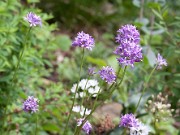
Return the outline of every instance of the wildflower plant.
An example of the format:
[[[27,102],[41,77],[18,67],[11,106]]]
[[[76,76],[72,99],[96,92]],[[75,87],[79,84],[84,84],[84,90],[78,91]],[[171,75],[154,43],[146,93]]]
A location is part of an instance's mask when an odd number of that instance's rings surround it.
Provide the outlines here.
[[[88,135],[95,131],[94,126],[91,125],[91,120],[90,118],[95,111],[99,106],[103,105],[106,100],[111,98],[112,95],[115,90],[121,91],[120,85],[122,84],[128,66],[135,67],[135,63],[140,63],[143,59],[142,47],[140,45],[140,33],[136,26],[128,24],[121,27],[117,32],[115,39],[115,41],[118,45],[112,54],[117,56],[117,63],[119,63],[117,72],[111,65],[105,66],[107,64],[99,64],[99,71],[95,73],[95,68],[88,68],[87,79],[83,79],[81,74],[84,63],[86,59],[86,51],[93,51],[95,44],[95,39],[90,35],[82,31],[78,33],[72,42],[71,46],[82,50],[79,68],[79,75],[78,79],[71,89],[69,89],[68,97],[73,102],[68,102],[64,105],[55,104],[58,98],[63,98],[64,88],[61,92],[57,88],[57,93],[51,97],[51,93],[48,99],[44,98],[44,102],[51,104],[54,103],[56,108],[50,113],[46,105],[41,106],[44,110],[44,114],[49,115],[48,119],[53,119],[53,117],[59,117],[59,113],[57,108],[62,108],[63,112],[63,116],[67,116],[66,121],[59,121],[66,124],[59,130],[65,129],[59,133],[64,135],[69,134],[67,131],[70,126],[70,121],[73,114],[77,114],[78,118],[75,130],[74,131],[74,135],[80,135],[81,130]],[[24,80],[23,79],[19,80],[18,75],[25,76],[29,73],[20,74],[22,73],[21,67],[22,63],[28,61],[35,65],[38,63],[36,57],[24,57],[25,52],[32,48],[27,44],[32,43],[28,40],[31,39],[30,35],[36,37],[32,29],[38,28],[35,26],[42,26],[42,21],[44,21],[40,16],[42,16],[29,11],[23,20],[29,22],[29,28],[22,26],[27,32],[21,37],[21,30],[18,30],[17,35],[24,40],[17,40],[18,47],[9,50],[4,54],[7,54],[8,58],[12,55],[14,61],[11,69],[8,62],[5,63],[9,69],[5,72],[1,69],[2,84],[3,88],[0,91],[2,93],[6,87],[16,90],[17,88],[20,94],[19,95],[23,97],[26,92],[30,93],[27,85],[31,80],[33,75],[30,74],[28,79]],[[147,78],[146,77],[140,90],[141,94],[135,108],[131,108],[133,113],[128,113],[121,116],[119,124],[119,127],[123,127],[124,133],[127,134],[126,130],[129,130],[130,135],[148,135],[150,131],[147,125],[146,125],[136,118],[136,114],[139,110],[139,106],[142,98],[146,91],[149,84],[148,84],[154,72],[159,72],[155,69],[161,69],[165,66],[167,66],[167,61],[158,53],[155,66],[154,67]],[[155,119],[155,124],[157,121],[166,120],[172,116],[172,112],[171,105],[168,101],[168,96],[165,96],[160,93],[157,97],[153,96],[147,101],[146,108],[153,116]],[[22,104],[22,110],[28,113],[24,113],[30,116],[37,115],[35,134],[37,134],[38,116],[39,106],[39,99],[29,95],[27,99]],[[100,128],[104,128],[107,126],[108,130],[114,128],[113,121],[108,118]],[[5,36],[9,36],[7,39],[1,42],[1,46],[11,43],[14,39],[11,40],[12,37],[8,35],[11,31],[10,27]],[[46,49],[43,49],[38,46],[38,40],[33,40],[33,42],[37,44],[37,47],[30,51],[34,51],[38,54],[38,49],[46,52]],[[41,92],[41,98],[47,94],[46,85],[41,87],[43,88],[38,87],[37,92],[40,88],[40,91],[46,91],[45,94]],[[28,66],[22,68],[32,72],[37,71]],[[46,61],[39,64],[45,66],[46,64],[51,66],[50,62]],[[4,116],[8,118],[10,115],[6,109]],[[7,84],[6,82],[6,72],[10,77]],[[63,106],[69,107],[71,109],[65,112]],[[103,85],[100,85],[98,81],[96,81],[102,79]],[[46,74],[42,73],[41,78],[46,78]],[[60,127],[52,125],[56,131]],[[3,120],[3,127],[5,127],[5,117]],[[49,130],[47,125],[43,126],[43,128]],[[7,97],[7,102],[9,102],[11,98]],[[16,130],[17,134],[22,129]],[[45,84],[44,79],[41,84]],[[7,132],[9,132],[9,127],[7,127]],[[13,12],[14,15],[18,10]],[[11,74],[8,73],[13,69]],[[43,57],[47,53],[43,53]],[[45,41],[51,40],[49,38]],[[6,97],[6,94],[2,95],[5,97]],[[28,87],[34,87],[33,85]],[[9,95],[13,95],[11,92]],[[22,21],[23,17],[21,17]],[[96,62],[92,64],[98,63]]]

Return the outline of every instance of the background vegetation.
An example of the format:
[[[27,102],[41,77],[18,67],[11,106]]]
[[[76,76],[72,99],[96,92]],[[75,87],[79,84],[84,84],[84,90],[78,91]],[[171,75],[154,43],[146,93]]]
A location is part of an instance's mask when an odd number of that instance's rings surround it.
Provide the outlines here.
[[[180,127],[179,123],[180,103],[179,97],[180,93],[180,35],[180,0],[100,0],[41,0],[42,1],[35,0],[2,0],[0,3],[0,94],[0,122],[1,132],[8,135],[19,134],[33,134],[36,123],[36,116],[26,113],[22,111],[22,103],[29,95],[33,95],[40,100],[40,104],[38,124],[38,134],[44,135],[49,134],[61,134],[65,126],[65,122],[72,102],[70,90],[74,83],[77,83],[81,51],[71,47],[71,41],[78,31],[82,31],[89,33],[95,37],[96,43],[95,47],[92,52],[86,53],[86,62],[82,72],[82,78],[87,78],[87,70],[90,65],[99,68],[106,65],[110,65],[117,69],[118,65],[116,61],[116,57],[112,53],[116,46],[114,39],[117,30],[124,24],[132,24],[136,25],[141,34],[141,45],[143,48],[144,60],[133,68],[129,67],[121,88],[115,91],[111,99],[106,102],[110,103],[115,102],[122,105],[122,114],[129,112],[133,112],[138,101],[143,83],[147,78],[155,63],[155,57],[159,51],[166,60],[167,58],[168,66],[162,70],[156,71],[149,83],[141,105],[137,113],[139,118],[143,121],[149,124],[152,119],[144,108],[144,105],[149,97],[153,94],[155,95],[161,92],[165,95],[169,95],[168,100],[171,104],[171,108],[175,109],[172,118],[165,122],[160,122],[158,131],[152,128],[154,134],[159,134],[163,135],[168,134],[177,135]],[[25,35],[28,30],[28,25],[22,18],[30,11],[34,12],[42,17],[43,23],[42,28],[38,27],[34,28],[28,38],[27,48],[25,52],[15,79],[15,86],[12,82],[14,71],[18,61],[19,55],[23,48]],[[72,134],[75,124],[74,119],[72,119],[67,134]],[[122,128],[114,128],[115,130],[105,132],[112,135],[122,132]],[[92,124],[97,128],[98,122],[93,119]],[[115,121],[115,125],[118,125],[119,116]],[[107,89],[106,84],[102,88]],[[96,75],[94,78],[99,79]],[[77,114],[73,114],[75,118]]]

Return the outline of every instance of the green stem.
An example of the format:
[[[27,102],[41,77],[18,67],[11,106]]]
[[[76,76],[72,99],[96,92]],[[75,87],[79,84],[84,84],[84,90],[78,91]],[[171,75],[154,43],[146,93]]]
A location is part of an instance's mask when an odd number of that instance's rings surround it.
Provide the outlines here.
[[[124,130],[122,134],[123,135],[127,135],[126,132],[127,132],[127,128],[124,128]]]
[[[124,78],[126,70],[127,70],[127,66],[125,66],[125,68],[123,72],[122,78],[118,84],[116,86],[118,89],[121,84]],[[110,95],[109,98],[115,90],[115,88],[114,88],[109,95]],[[119,72],[120,72],[120,71],[119,70]],[[119,74],[119,73],[118,72],[118,74]]]
[[[73,103],[71,107],[69,117],[68,115],[68,120],[67,120],[65,128],[63,134],[64,135],[66,134],[67,127],[71,116],[73,107],[75,103],[75,97],[78,90],[80,78],[81,76],[81,72],[83,64],[84,58],[84,49],[83,49],[81,61],[81,64],[79,73],[79,77],[78,81],[75,92],[73,99]]]
[[[24,45],[22,51],[21,51],[19,56],[17,65],[14,72],[12,80],[13,83],[11,84],[16,84],[14,83],[16,75],[20,65],[20,63],[22,59],[25,49],[26,49],[27,39],[31,29],[31,27],[30,27],[25,37]]]
[[[36,114],[36,126],[35,131],[35,135],[37,134],[37,130],[38,120],[38,114]]]
[[[145,81],[143,90],[142,91],[141,95],[138,101],[138,103],[135,109],[134,113],[136,113],[137,110],[140,104],[140,103],[145,91],[146,91],[147,85],[153,73],[157,67],[157,64],[151,72],[147,80],[148,81]]]

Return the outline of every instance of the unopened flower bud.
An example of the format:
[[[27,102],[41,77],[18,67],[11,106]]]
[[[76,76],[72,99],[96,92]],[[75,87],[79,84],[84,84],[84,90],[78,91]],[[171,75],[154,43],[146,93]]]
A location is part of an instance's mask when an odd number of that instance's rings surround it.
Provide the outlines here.
[[[171,108],[171,104],[167,104],[168,109],[170,106]]]
[[[163,113],[164,113],[164,110],[161,109],[160,112]]]
[[[151,104],[152,102],[152,100],[148,100],[148,103]]]
[[[155,112],[155,108],[152,108],[151,111],[152,112],[154,113]]]

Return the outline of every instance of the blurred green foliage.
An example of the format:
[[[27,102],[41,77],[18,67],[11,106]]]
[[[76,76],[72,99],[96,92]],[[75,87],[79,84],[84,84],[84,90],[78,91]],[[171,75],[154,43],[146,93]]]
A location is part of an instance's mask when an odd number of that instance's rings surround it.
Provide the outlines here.
[[[132,23],[137,26],[141,34],[141,44],[143,48],[144,58],[143,62],[136,64],[134,68],[128,68],[124,81],[120,88],[115,91],[110,101],[114,101],[123,105],[123,113],[133,112],[139,98],[143,83],[147,78],[155,63],[155,57],[159,51],[166,60],[167,58],[168,66],[155,72],[148,85],[147,93],[144,96],[137,115],[145,122],[150,125],[154,117],[147,114],[144,105],[151,94],[156,94],[160,92],[169,95],[169,101],[174,109],[179,109],[180,69],[180,34],[179,30],[180,26],[180,0],[174,0],[170,1],[162,0],[125,0],[50,0],[29,0],[25,1],[15,0],[2,0],[0,3],[0,80],[0,126],[2,131],[6,134],[34,134],[35,125],[37,116],[22,112],[22,103],[29,94],[39,98],[40,102],[38,125],[38,134],[44,135],[51,134],[61,134],[71,105],[71,98],[69,91],[73,83],[77,83],[79,67],[80,63],[81,51],[70,47],[71,43],[71,36],[75,37],[75,33],[82,30],[92,33],[96,39],[96,45],[92,52],[86,52],[85,57],[85,61],[82,73],[82,78],[87,78],[87,70],[89,66],[94,66],[98,69],[105,65],[111,65],[117,70],[118,64],[113,53],[115,46],[114,39],[115,31],[122,25],[128,23]],[[22,19],[31,10],[42,17],[43,23],[42,28],[38,27],[33,28],[28,39],[27,48],[24,54],[17,73],[15,86],[12,85],[12,79],[15,68],[17,64],[19,55],[24,45],[24,39],[30,25]],[[167,133],[175,135],[178,131],[173,125],[179,121],[179,116],[174,112],[175,118],[170,119],[167,123],[159,122],[159,130],[157,132],[162,135]],[[74,129],[74,122],[71,122],[67,134],[71,134]],[[110,134],[119,134],[123,130],[119,128]],[[41,9],[50,14],[42,13]],[[57,28],[56,20],[61,29]],[[107,85],[102,86],[105,90]],[[99,80],[98,76],[93,77]],[[60,33],[70,33],[68,35]],[[156,130],[153,130],[154,135]]]
[[[35,126],[36,116],[32,115],[32,119],[30,114],[24,113],[22,111],[22,102],[30,95],[40,98],[41,110],[43,111],[38,114],[43,116],[39,121],[40,125],[39,130],[43,134],[48,134],[45,132],[59,132],[66,117],[59,117],[66,112],[68,108],[66,104],[70,104],[69,98],[65,96],[66,94],[61,83],[52,82],[51,80],[47,79],[51,76],[52,72],[53,62],[57,58],[53,55],[57,49],[68,50],[70,46],[71,42],[68,36],[59,34],[57,37],[51,32],[57,30],[57,25],[53,24],[49,25],[46,21],[52,18],[52,15],[43,13],[38,9],[35,9],[33,4],[31,4],[32,0],[27,6],[23,4],[18,0],[9,0],[5,1],[0,1],[0,49],[0,109],[0,119],[1,134],[3,129],[5,134],[14,134],[17,132],[21,132],[24,134],[33,134]],[[13,84],[13,77],[18,60],[21,52],[23,48],[26,34],[29,28],[28,22],[24,21],[23,17],[30,11],[36,13],[42,18],[43,22],[42,28],[40,27],[35,27],[31,30],[23,57],[20,63],[20,67],[17,71],[16,77],[15,84]],[[58,98],[60,94],[62,98]]]

